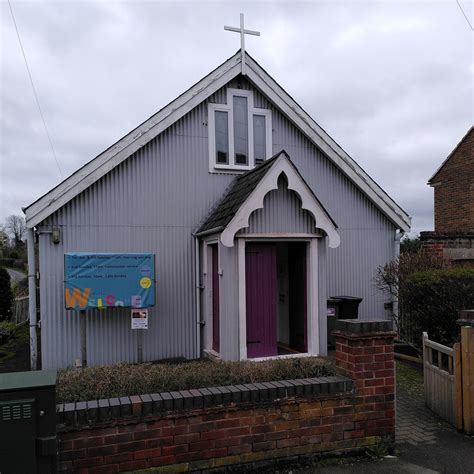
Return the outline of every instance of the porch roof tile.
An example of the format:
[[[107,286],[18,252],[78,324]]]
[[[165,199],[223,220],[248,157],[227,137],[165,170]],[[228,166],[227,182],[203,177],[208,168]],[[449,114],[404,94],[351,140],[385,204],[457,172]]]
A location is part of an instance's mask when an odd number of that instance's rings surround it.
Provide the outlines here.
[[[282,153],[289,157],[285,151],[280,151],[271,158],[247,172],[234,179],[221,199],[200,226],[196,233],[199,234],[214,229],[218,232],[227,226],[241,206],[255,189],[275,161]]]

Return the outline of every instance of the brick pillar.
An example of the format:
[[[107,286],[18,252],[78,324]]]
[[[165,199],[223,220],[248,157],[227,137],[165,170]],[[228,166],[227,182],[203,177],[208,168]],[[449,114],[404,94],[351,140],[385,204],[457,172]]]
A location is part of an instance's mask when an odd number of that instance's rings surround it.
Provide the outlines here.
[[[366,436],[378,436],[388,438],[393,441],[395,434],[395,370],[393,340],[396,334],[393,330],[393,322],[388,320],[370,321],[348,320],[338,320],[336,324],[336,365],[339,371],[354,381],[358,402],[364,409],[361,418]]]

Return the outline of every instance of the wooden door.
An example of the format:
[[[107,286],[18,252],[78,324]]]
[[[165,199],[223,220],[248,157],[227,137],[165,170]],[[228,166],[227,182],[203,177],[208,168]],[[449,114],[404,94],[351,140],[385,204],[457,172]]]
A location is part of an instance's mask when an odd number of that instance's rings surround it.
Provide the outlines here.
[[[277,355],[277,280],[276,245],[268,243],[246,243],[246,319],[247,343],[247,357],[251,358],[271,356]]]

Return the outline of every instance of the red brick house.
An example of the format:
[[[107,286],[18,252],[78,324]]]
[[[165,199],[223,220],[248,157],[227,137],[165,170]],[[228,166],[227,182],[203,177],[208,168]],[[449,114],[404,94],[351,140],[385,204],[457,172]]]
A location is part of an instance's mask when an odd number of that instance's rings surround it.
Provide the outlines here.
[[[450,259],[457,265],[465,265],[474,266],[474,127],[471,127],[462,139],[429,180],[427,184],[434,188],[434,205],[435,227],[434,232],[422,232],[420,237],[424,248]]]

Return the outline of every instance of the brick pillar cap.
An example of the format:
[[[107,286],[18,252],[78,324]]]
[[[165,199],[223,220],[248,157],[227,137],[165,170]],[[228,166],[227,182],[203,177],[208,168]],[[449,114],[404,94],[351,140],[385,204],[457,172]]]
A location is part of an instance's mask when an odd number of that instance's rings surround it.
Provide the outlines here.
[[[336,320],[336,334],[345,334],[345,333],[358,335],[362,336],[373,333],[389,333],[386,335],[394,335],[393,328],[393,322],[390,320],[372,320],[368,321],[362,320],[347,319],[345,320]]]

